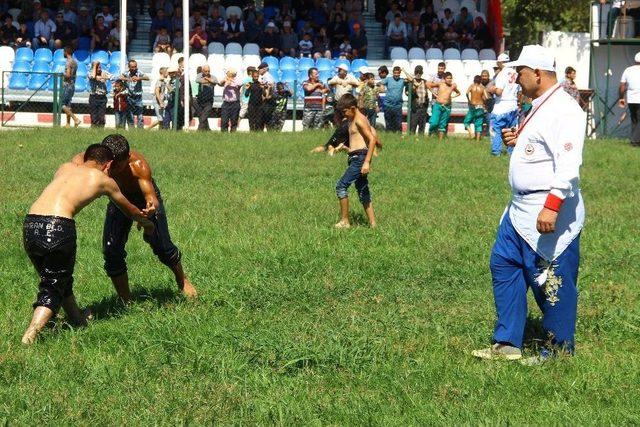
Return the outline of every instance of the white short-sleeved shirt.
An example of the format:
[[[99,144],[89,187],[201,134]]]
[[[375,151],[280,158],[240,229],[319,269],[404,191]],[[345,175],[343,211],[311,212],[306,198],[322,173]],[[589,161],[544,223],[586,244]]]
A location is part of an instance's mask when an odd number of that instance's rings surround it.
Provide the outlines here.
[[[635,65],[629,67],[625,69],[621,77],[621,83],[627,83],[627,93],[626,91],[627,102],[631,104],[640,104],[640,65]]]
[[[516,231],[537,253],[548,261],[552,261],[559,256],[581,231],[584,221],[585,213],[579,186],[579,171],[582,161],[582,154],[586,124],[586,115],[572,97],[556,84],[533,102],[533,108],[521,125],[517,141],[510,159],[509,174],[509,181],[512,188],[512,200],[508,213]],[[542,209],[549,193],[564,200],[559,212],[554,233],[541,234],[536,230],[537,217]]]
[[[504,67],[495,78],[495,87],[502,89],[502,96],[495,96],[495,104],[493,108],[492,113],[496,115],[502,115],[518,109],[517,101],[518,93],[520,90],[520,86],[516,83],[517,75],[516,71],[508,67]]]

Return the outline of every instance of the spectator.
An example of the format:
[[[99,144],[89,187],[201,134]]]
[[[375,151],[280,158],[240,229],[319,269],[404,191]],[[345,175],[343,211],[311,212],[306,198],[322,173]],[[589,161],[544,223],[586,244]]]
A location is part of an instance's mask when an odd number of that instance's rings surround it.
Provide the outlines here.
[[[182,52],[183,48],[183,44],[184,40],[183,39],[182,30],[179,29],[175,31],[173,39],[172,48],[173,52]]]
[[[343,41],[339,47],[340,51],[340,58],[351,59],[352,57],[352,47],[348,36],[345,36],[344,40]]]
[[[210,130],[208,119],[211,113],[213,107],[214,93],[214,89],[218,82],[216,78],[210,74],[210,69],[209,65],[204,65],[201,72],[196,77],[196,83],[200,85],[197,97],[197,107],[199,123],[198,126],[198,130],[203,131]]]
[[[330,29],[329,34],[331,38],[331,50],[336,49],[344,39],[344,37],[349,35],[349,31],[346,22],[342,19],[342,15],[336,15],[335,20],[331,25]]]
[[[146,129],[151,129],[157,126],[161,127],[164,120],[165,110],[167,99],[168,72],[168,67],[161,67],[159,70],[159,74],[154,87],[154,96],[156,104],[154,108],[157,120]]]
[[[246,94],[244,89],[247,84],[252,82],[252,75],[254,71],[257,71],[255,67],[249,66],[246,70],[246,77],[242,80],[241,93],[241,101],[240,108],[239,119],[245,118],[247,111],[249,97],[247,92]]]
[[[366,36],[362,30],[360,24],[356,23],[353,28],[354,32],[350,38],[350,43],[353,50],[352,54],[354,58],[366,58],[367,54],[367,46],[368,42]]]
[[[467,7],[462,7],[459,14],[456,19],[455,26],[457,32],[462,32],[463,29],[469,32],[473,31],[474,27],[474,23],[473,18],[468,11]]]
[[[303,21],[303,24],[298,31],[300,39],[305,33],[309,33],[312,37],[315,35],[315,32],[312,25],[311,25],[310,21]]]
[[[262,85],[263,89],[263,101],[261,105],[262,107],[262,114],[260,120],[263,128],[266,123],[268,119],[272,114],[275,107],[275,99],[272,97],[266,98],[267,90],[272,91],[275,85],[275,80],[269,71],[268,64],[263,62],[259,65],[258,69],[259,75],[259,81]]]
[[[197,23],[194,28],[194,31],[190,35],[189,44],[191,48],[191,53],[198,53],[207,54],[207,42],[208,38],[207,34],[201,24]]]
[[[329,17],[329,21],[333,23],[336,19],[336,15],[340,15],[343,22],[347,20],[347,15],[345,11],[344,10],[343,4],[341,1],[337,1],[334,5],[333,9],[331,11]]]
[[[286,117],[288,99],[293,96],[291,89],[281,82],[276,83],[275,91],[271,94],[267,94],[267,97],[271,96],[275,105],[272,115],[267,125],[268,130],[281,131],[283,127]]]
[[[221,5],[219,0],[214,0],[211,5],[210,5],[208,10],[208,14],[211,15],[212,11],[215,9],[217,10],[217,14],[223,19],[223,21],[227,18],[226,15],[226,11],[225,7]]]
[[[344,7],[347,14],[353,14],[360,15],[362,11],[362,6],[363,1],[361,0],[345,0],[345,7]]]
[[[442,49],[444,42],[444,30],[439,23],[434,21],[431,25],[425,28],[425,48],[429,48],[433,47]]]
[[[296,33],[292,29],[290,21],[284,21],[283,26],[283,31],[280,37],[280,56],[290,56],[295,57],[298,46],[298,37]]]
[[[168,0],[156,0],[150,2],[149,10],[149,14],[151,18],[156,17],[159,10],[163,11],[165,16],[170,17],[174,14],[174,8],[172,2]]]
[[[171,39],[168,32],[166,27],[162,27],[156,37],[153,46],[153,52],[163,52],[167,53],[171,56],[172,54]]]
[[[444,49],[450,48],[454,48],[459,49],[460,47],[459,43],[460,39],[460,35],[455,30],[454,26],[449,26],[443,37],[443,45]]]
[[[190,28],[195,28],[196,24],[200,24],[202,28],[206,28],[206,20],[202,15],[200,9],[197,8],[193,10],[193,14],[190,18],[189,20],[189,24]]]
[[[364,75],[363,81],[364,83],[360,91],[358,101],[363,112],[369,121],[370,125],[375,128],[377,117],[379,111],[378,100],[379,89],[376,85],[373,73],[366,72]]]
[[[66,116],[66,126],[69,127],[71,119],[73,119],[76,128],[80,125],[80,121],[77,116],[72,112],[71,103],[75,90],[76,75],[78,66],[76,61],[73,57],[73,48],[69,46],[64,48],[64,54],[66,59],[66,63],[63,78],[62,96],[61,99],[62,110]]]
[[[217,42],[224,43],[225,41],[223,30],[225,22],[223,18],[219,15],[219,9],[216,7],[212,7],[210,11],[209,17],[206,29],[208,33],[208,42]]]
[[[409,132],[416,134],[424,135],[427,122],[429,118],[428,114],[429,100],[429,91],[426,80],[423,77],[423,67],[419,65],[415,67],[413,78],[408,79],[408,83],[406,87],[407,93],[411,92],[411,117],[409,127]]]
[[[40,19],[34,24],[34,29],[33,48],[36,49],[43,47],[54,48],[54,40],[53,36],[56,30],[56,26],[54,22],[49,18],[49,13],[45,10],[41,11]]]
[[[221,130],[224,132],[235,132],[237,128],[241,106],[240,103],[240,91],[242,84],[238,79],[236,69],[229,69],[226,74],[226,79],[218,84],[223,87],[223,101],[220,112],[221,116]]]
[[[575,68],[568,66],[565,70],[565,78],[561,85],[566,92],[580,104],[581,104],[580,94],[577,86],[575,82],[576,72]]]
[[[628,107],[631,121],[631,130],[630,141],[632,146],[636,147],[640,147],[640,53],[636,53],[634,58],[635,64],[626,68],[621,76],[619,88],[619,99],[618,104],[620,108]]]
[[[137,122],[137,128],[144,128],[143,118],[142,81],[149,80],[148,76],[138,70],[137,62],[134,60],[130,60],[128,64],[129,69],[127,73],[122,74],[121,79],[127,86],[128,97],[127,98],[127,122],[130,128],[134,128],[134,117]]]
[[[309,33],[304,33],[302,40],[300,40],[299,44],[299,48],[300,56],[303,57],[312,57],[313,49],[313,43],[311,40],[311,34]]]
[[[281,47],[281,43],[280,36],[276,32],[276,27],[274,23],[270,22],[266,27],[261,39],[260,44],[260,49],[262,56],[277,56],[280,51]]]
[[[316,30],[328,24],[328,15],[323,4],[322,0],[313,0],[313,6],[309,13],[309,17],[312,23],[313,28]]]
[[[329,86],[334,88],[334,99],[336,103],[343,95],[347,93],[352,93],[354,88],[359,86],[359,81],[352,75],[348,73],[349,69],[347,65],[341,63],[338,67],[338,74],[336,75],[328,81]]]
[[[264,131],[263,112],[263,107],[265,91],[265,87],[259,80],[260,76],[258,71],[254,70],[252,73],[252,81],[248,83],[244,86],[244,90],[248,98],[248,107],[247,114],[249,121],[249,126],[251,131]]]
[[[318,79],[319,74],[317,68],[313,67],[308,70],[308,79],[302,83],[304,94],[303,119],[302,118],[303,129],[316,129],[321,128],[324,121],[324,112],[326,100],[326,96],[329,92],[329,88]]]
[[[404,14],[404,21],[407,25],[408,28],[411,28],[415,25],[419,25],[421,14],[419,10],[416,10],[414,2],[415,1],[409,0],[406,5],[406,10]]]
[[[0,30],[0,44],[13,47],[16,44],[16,40],[18,36],[18,30],[13,24],[13,17],[8,12],[4,17],[4,24]]]
[[[113,104],[115,124],[116,128],[120,128],[124,129],[127,121],[127,101],[128,93],[123,81],[117,80],[114,84],[114,97]]]
[[[46,10],[47,9],[43,9],[42,5],[40,0],[34,0],[32,4],[33,5],[33,9],[31,15],[31,17],[28,16],[28,11],[30,10],[28,7],[28,2],[26,3],[27,7],[23,8],[22,8],[24,15],[23,19],[25,17],[27,22],[28,21],[34,22],[38,21],[41,17],[42,12]]]
[[[78,33],[80,37],[91,37],[92,32],[94,23],[92,17],[90,16],[88,8],[85,6],[79,7],[79,14],[77,18],[77,25]]]
[[[422,26],[426,27],[430,27],[433,22],[437,22],[438,18],[435,12],[434,11],[433,6],[432,4],[428,4],[425,8],[425,9],[420,18],[420,22]]]
[[[109,33],[108,42],[108,50],[111,52],[115,51],[120,50],[120,21],[116,19],[114,22],[114,26]]]
[[[155,15],[152,19],[149,35],[149,43],[153,46],[155,52],[155,42],[162,29],[165,28],[167,33],[168,34],[172,32],[172,23],[170,19],[165,15],[164,9],[158,9]]]
[[[58,12],[63,14],[63,21],[69,22],[75,26],[76,24],[77,26],[77,16],[75,12],[71,9],[71,0],[63,0],[63,5],[62,9]]]
[[[104,25],[108,28],[110,29],[112,27],[114,19],[113,14],[112,16],[110,12],[110,8],[107,4],[102,6],[102,11],[96,15],[96,21],[98,17],[102,17],[104,21]]]
[[[77,31],[75,26],[72,22],[64,21],[64,16],[62,12],[58,12],[56,16],[56,29],[53,36],[54,40],[54,47],[59,50],[65,46],[71,46],[75,48],[77,45]]]
[[[493,36],[488,26],[485,22],[482,17],[479,16],[475,18],[475,27],[473,37],[473,44],[474,48],[479,50],[481,49],[490,48],[493,46],[494,42]]]
[[[360,16],[357,12],[352,11],[350,15],[350,18],[347,23],[349,34],[351,37],[354,33],[354,25],[358,25],[362,28],[365,24],[361,21]]]
[[[381,81],[385,80],[389,73],[388,69],[386,65],[383,65],[378,68],[378,80],[377,82],[378,86]],[[384,98],[386,97],[386,93],[383,91],[378,91],[378,101],[379,109],[380,111],[384,111]]]
[[[32,46],[31,42],[33,38],[31,33],[26,23],[27,22],[20,22],[20,27],[17,32],[14,45],[15,49],[22,47],[27,47],[31,48]]]
[[[104,127],[107,101],[107,90],[106,81],[109,80],[110,76],[107,72],[103,72],[99,61],[93,61],[91,70],[88,77],[90,86],[89,105],[91,121],[91,127]]]
[[[402,97],[405,85],[405,81],[400,77],[402,69],[398,66],[395,66],[391,77],[387,77],[379,83],[384,89],[386,93],[384,100],[384,113],[386,129],[387,131],[396,132],[402,132]]]
[[[173,123],[179,121],[180,113],[178,112],[178,118],[174,117],[174,111],[176,96],[180,96],[180,89],[179,91],[180,83],[180,71],[179,67],[173,65],[167,69],[168,76],[167,83],[165,87],[167,101],[164,112],[162,128],[165,129],[170,129],[172,124],[177,128],[178,128],[179,123]],[[181,103],[179,100],[178,105],[178,109]]]
[[[174,13],[171,19],[171,25],[170,27],[175,36],[176,32],[180,30],[182,34],[183,28],[183,22],[182,7],[178,6],[174,8]]]
[[[316,35],[314,39],[313,46],[313,53],[319,53],[323,54],[326,52],[331,50],[331,42],[327,34],[327,31],[325,27],[321,27]]]
[[[385,33],[388,28],[394,21],[397,14],[400,14],[402,20],[402,12],[400,11],[398,3],[394,1],[391,5],[391,6],[390,10],[386,13],[385,18]]]
[[[234,42],[244,44],[245,40],[245,32],[244,25],[242,21],[238,19],[236,12],[232,12],[226,22],[223,29],[226,34],[226,39],[227,43]]]
[[[91,51],[100,50],[104,50],[108,49],[108,45],[110,30],[104,23],[104,17],[100,16],[96,18],[96,24],[92,31],[92,38],[90,46]]]
[[[440,24],[441,24],[443,28],[448,28],[455,25],[455,18],[452,13],[451,9],[447,8],[444,11],[444,16],[440,20]]]
[[[407,41],[408,33],[406,25],[402,20],[402,15],[398,13],[395,16],[394,21],[390,23],[387,29],[386,36],[386,51],[388,55],[389,48],[397,46],[407,48]]]
[[[262,13],[257,12],[255,20],[245,21],[245,37],[247,42],[254,43],[258,43],[261,36],[265,27],[264,24],[264,19]]]

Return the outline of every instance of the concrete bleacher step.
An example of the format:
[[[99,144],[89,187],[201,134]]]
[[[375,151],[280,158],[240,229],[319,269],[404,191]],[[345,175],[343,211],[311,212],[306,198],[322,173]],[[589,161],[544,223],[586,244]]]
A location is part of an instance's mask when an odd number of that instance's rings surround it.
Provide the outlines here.
[[[380,23],[376,21],[374,12],[368,12],[363,14],[363,18],[368,44],[368,53],[367,58],[370,60],[378,60],[384,58],[384,35],[382,31],[382,27]]]

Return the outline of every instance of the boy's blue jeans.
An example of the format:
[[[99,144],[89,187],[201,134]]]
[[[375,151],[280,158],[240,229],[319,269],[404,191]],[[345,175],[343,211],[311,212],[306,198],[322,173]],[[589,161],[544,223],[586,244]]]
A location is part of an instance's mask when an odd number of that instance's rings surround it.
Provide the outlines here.
[[[351,184],[355,182],[355,186],[357,190],[360,202],[363,204],[367,204],[371,202],[371,198],[367,175],[362,175],[361,170],[366,157],[366,150],[361,150],[349,154],[348,159],[348,165],[347,169],[343,175],[338,181],[336,185],[336,194],[339,199],[348,198],[348,189]]]

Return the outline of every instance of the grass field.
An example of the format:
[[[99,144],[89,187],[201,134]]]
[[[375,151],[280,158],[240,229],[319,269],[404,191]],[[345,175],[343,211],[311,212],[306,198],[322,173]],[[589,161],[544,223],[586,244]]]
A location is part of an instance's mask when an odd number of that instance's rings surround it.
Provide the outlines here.
[[[351,203],[356,227],[342,232],[332,228],[339,215],[333,187],[345,167],[345,156],[310,155],[308,150],[328,138],[326,133],[224,136],[220,134],[128,133],[131,144],[149,159],[165,200],[173,239],[184,252],[184,267],[200,293],[199,301],[189,302],[178,296],[171,273],[156,260],[137,232],[129,238],[128,261],[135,302],[129,307],[120,306],[102,268],[101,235],[106,199],[95,202],[76,217],[79,245],[74,288],[81,305],[91,307],[97,318],[85,329],[74,330],[60,321],[31,348],[21,347],[20,338],[29,321],[38,281],[21,245],[21,226],[25,213],[61,163],[107,133],[87,131],[37,130],[0,133],[0,313],[0,424],[104,425],[189,423],[319,425],[534,424],[640,424],[640,249],[638,204],[640,200],[640,151],[619,140],[588,141],[582,173],[588,220],[583,234],[576,356],[529,368],[516,364],[479,362],[468,355],[472,349],[488,345],[495,316],[487,261],[500,216],[509,198],[506,158],[490,158],[488,146],[455,139],[445,142],[409,143],[396,136],[382,136],[386,148],[373,165],[371,185],[379,228],[370,231],[358,203]],[[541,336],[537,306],[530,304],[527,354]]]

